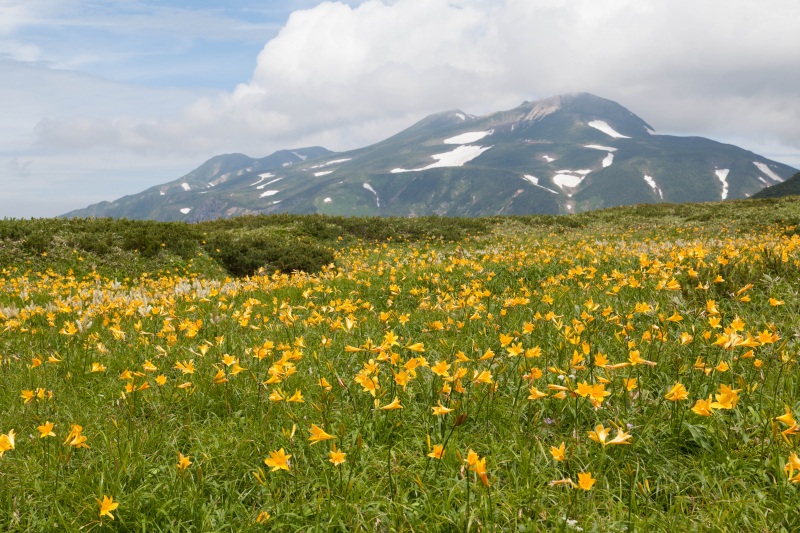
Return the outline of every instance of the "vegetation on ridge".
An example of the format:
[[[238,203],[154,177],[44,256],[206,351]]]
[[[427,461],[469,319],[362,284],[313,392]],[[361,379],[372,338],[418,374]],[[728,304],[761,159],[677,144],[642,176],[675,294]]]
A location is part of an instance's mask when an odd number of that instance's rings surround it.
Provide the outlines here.
[[[473,219],[342,219],[323,217],[246,218],[194,225],[102,220],[0,220],[0,403],[0,529],[7,531],[85,530],[244,531],[330,530],[399,531],[562,531],[707,530],[796,531],[800,501],[800,391],[797,287],[800,282],[800,209],[794,198],[701,205],[647,205],[570,216]],[[269,237],[292,245],[301,241],[331,253],[333,260],[314,273],[273,273],[231,279],[214,255],[224,235],[233,243]]]

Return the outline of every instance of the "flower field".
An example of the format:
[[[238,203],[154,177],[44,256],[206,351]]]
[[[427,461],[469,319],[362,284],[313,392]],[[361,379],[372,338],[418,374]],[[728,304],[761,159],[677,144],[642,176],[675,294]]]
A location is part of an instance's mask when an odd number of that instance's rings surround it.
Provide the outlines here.
[[[564,531],[703,530],[796,531],[800,498],[798,334],[800,238],[795,232],[800,210],[784,200],[779,218],[773,204],[759,204],[744,223],[729,214],[657,212],[651,217],[618,210],[586,215],[569,224],[520,219],[494,220],[488,230],[455,240],[331,239],[334,262],[317,273],[268,273],[234,279],[215,269],[208,253],[164,264],[154,271],[95,269],[75,250],[69,267],[46,266],[40,249],[36,261],[4,266],[0,280],[0,526],[3,531],[89,530],[222,531],[352,530],[375,531]]]

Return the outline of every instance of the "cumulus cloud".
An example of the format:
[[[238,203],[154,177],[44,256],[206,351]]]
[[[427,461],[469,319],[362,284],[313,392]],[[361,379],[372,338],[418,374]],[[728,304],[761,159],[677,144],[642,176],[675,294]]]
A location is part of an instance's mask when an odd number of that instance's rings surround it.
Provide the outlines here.
[[[349,148],[372,142],[429,113],[458,107],[479,114],[517,105],[522,100],[584,90],[618,101],[662,131],[714,135],[771,137],[788,146],[800,147],[800,58],[794,21],[800,20],[800,4],[794,0],[776,0],[768,7],[746,0],[578,0],[566,3],[554,0],[371,0],[360,3],[327,2],[293,13],[279,33],[265,45],[257,59],[252,78],[230,92],[194,101],[178,118],[150,117],[49,118],[37,126],[40,141],[77,147],[97,143],[139,150],[173,150],[187,153],[245,151],[258,155],[270,150],[324,139],[332,149]]]
[[[18,178],[24,178],[29,177],[31,173],[30,168],[32,164],[32,160],[22,161],[16,157],[7,162],[6,167],[7,172],[11,175]]]

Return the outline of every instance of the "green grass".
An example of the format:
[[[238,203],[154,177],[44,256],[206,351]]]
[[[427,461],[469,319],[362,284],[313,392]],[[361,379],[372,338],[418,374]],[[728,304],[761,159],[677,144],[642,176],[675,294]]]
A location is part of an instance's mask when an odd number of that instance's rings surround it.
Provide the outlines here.
[[[797,328],[800,239],[795,233],[800,210],[787,199],[702,205],[647,205],[565,217],[497,217],[489,219],[360,219],[288,216],[244,218],[190,226],[176,223],[152,226],[109,220],[0,221],[0,254],[9,259],[0,279],[0,435],[15,431],[15,446],[0,457],[0,529],[7,531],[89,530],[154,531],[545,531],[796,531],[800,487],[790,482],[784,467],[798,443],[777,416],[800,413]],[[274,273],[232,279],[208,244],[220,237],[302,241],[334,256],[315,273]],[[704,417],[691,410],[697,401],[720,393],[720,384],[737,389],[738,402]],[[598,424],[631,434],[630,444],[604,446],[588,437]],[[289,470],[272,471],[263,461],[280,448],[291,455]],[[596,407],[577,387],[602,384],[609,394]],[[589,472],[597,482],[588,492],[562,481]],[[733,334],[765,340],[757,346],[721,347]],[[466,460],[471,449],[486,462],[486,485]],[[674,403],[664,397],[677,380],[689,390],[688,399]],[[630,361],[634,350],[649,363],[609,368],[596,363],[605,355],[611,365]],[[67,434],[78,423],[89,448],[71,447]],[[99,514],[104,495],[119,503],[114,520]],[[313,423],[336,438],[318,443],[308,441]],[[332,443],[347,456],[338,467],[328,461]],[[555,461],[550,449],[564,442],[565,461]],[[52,421],[55,437],[38,437],[43,423]],[[374,397],[363,384],[366,376],[379,381]],[[436,444],[445,445],[442,459],[428,457]],[[380,410],[397,397],[404,409]],[[551,395],[532,401],[532,386]],[[454,410],[438,416],[431,408],[440,404]],[[180,453],[192,462],[185,470],[178,467]],[[568,387],[562,400],[549,385]],[[624,380],[634,378],[638,386],[628,392]],[[299,390],[303,402],[287,402]],[[412,376],[404,388],[400,373]]]

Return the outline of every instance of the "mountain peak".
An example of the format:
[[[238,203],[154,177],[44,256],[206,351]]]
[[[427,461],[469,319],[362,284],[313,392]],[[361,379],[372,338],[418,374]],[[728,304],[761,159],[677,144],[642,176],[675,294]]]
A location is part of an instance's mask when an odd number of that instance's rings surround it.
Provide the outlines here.
[[[183,178],[116,201],[73,212],[67,216],[118,216],[191,221],[258,213],[318,213],[342,215],[379,215],[418,216],[430,214],[460,216],[542,213],[570,213],[618,205],[640,203],[708,201],[744,198],[793,174],[796,170],[730,145],[696,137],[651,135],[647,123],[618,103],[589,93],[572,93],[526,102],[512,109],[475,117],[457,109],[430,115],[400,133],[368,147],[334,154],[320,147],[283,150],[257,160],[237,153],[216,157]]]

